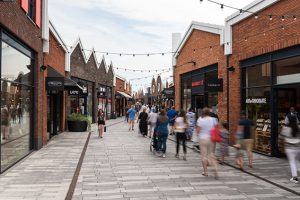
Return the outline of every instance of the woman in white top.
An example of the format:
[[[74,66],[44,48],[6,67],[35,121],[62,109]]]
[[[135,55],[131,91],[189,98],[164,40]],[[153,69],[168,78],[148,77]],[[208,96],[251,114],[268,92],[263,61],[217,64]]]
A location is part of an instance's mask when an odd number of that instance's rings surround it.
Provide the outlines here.
[[[200,145],[201,154],[203,170],[202,176],[208,176],[208,172],[207,168],[209,164],[215,167],[215,176],[217,179],[217,163],[215,157],[213,153],[213,144],[211,141],[211,132],[210,134],[211,129],[215,127],[217,125],[217,121],[214,117],[210,117],[210,111],[208,108],[204,108],[203,111],[203,116],[198,119],[197,122],[197,127],[196,132],[197,132]]]
[[[186,160],[186,133],[186,129],[188,126],[188,124],[186,116],[186,112],[182,110],[181,110],[178,117],[175,119],[174,130],[175,134],[176,132],[176,142],[177,140],[176,147],[176,153],[175,157],[178,158],[179,158],[179,151],[180,141],[182,141],[183,149],[184,154],[183,159]]]
[[[151,139],[153,134],[153,133],[155,126],[156,128],[156,123],[158,118],[158,114],[156,110],[152,110],[150,114],[149,115],[148,119],[148,123],[150,126],[149,133],[148,131],[149,135],[148,135]]]

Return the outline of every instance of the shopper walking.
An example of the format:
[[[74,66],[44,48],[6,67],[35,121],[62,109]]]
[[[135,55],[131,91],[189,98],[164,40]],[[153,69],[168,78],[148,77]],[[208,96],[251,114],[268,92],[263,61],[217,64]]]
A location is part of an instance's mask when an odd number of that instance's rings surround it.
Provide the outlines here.
[[[203,114],[202,118],[200,117],[197,121],[197,126],[196,131],[198,135],[200,146],[201,155],[203,171],[202,174],[204,176],[208,176],[208,165],[210,165],[214,167],[215,174],[215,178],[218,178],[217,169],[217,164],[214,153],[213,152],[213,145],[211,141],[211,132],[210,134],[211,129],[215,127],[217,125],[217,121],[214,117],[210,117],[210,112],[209,108],[205,108],[204,107],[202,115]]]
[[[188,127],[186,133],[187,140],[191,140],[193,135],[194,130],[196,121],[196,117],[195,113],[194,113],[192,108],[190,108],[188,114],[187,112],[186,116],[188,123]]]
[[[132,105],[130,109],[127,111],[128,115],[129,127],[129,132],[130,130],[134,131],[134,123],[137,111],[136,110],[134,106]]]
[[[158,120],[158,115],[157,111],[153,110],[154,111],[151,111],[148,118],[149,130],[149,137],[152,138],[154,130],[156,126],[157,118]]]
[[[229,156],[229,136],[228,127],[228,123],[224,123],[224,122],[219,125],[221,139],[220,146],[221,163],[222,164],[224,163],[225,159],[225,157]]]
[[[98,112],[97,116],[98,128],[98,133],[100,138],[104,137],[103,136],[104,129],[105,123],[105,116],[102,109],[99,109]]]
[[[290,107],[290,109],[285,118],[285,125],[288,125],[290,120],[290,118],[294,116],[296,119],[296,121],[299,125],[299,119],[300,121],[298,113],[296,112],[295,107]]]
[[[174,126],[175,120],[177,116],[177,112],[175,111],[175,107],[173,106],[167,113],[167,115],[169,119],[170,135],[173,135],[174,133]]]
[[[181,112],[180,110],[179,116],[175,119],[174,130],[174,131],[176,135],[176,153],[175,157],[178,158],[179,158],[179,152],[180,142],[182,141],[184,156],[183,155],[183,160],[186,160],[186,152],[187,154],[186,145],[186,130],[188,126],[187,117],[186,118],[186,113],[183,109]]]
[[[148,133],[148,124],[147,120],[148,118],[148,114],[146,112],[147,109],[145,105],[142,109],[142,111],[139,115],[138,120],[140,132],[144,137],[147,137]]]
[[[159,152],[160,151],[161,154],[159,155],[162,156],[164,158],[166,157],[166,153],[167,145],[166,145],[169,132],[168,129],[168,122],[169,120],[164,110],[162,110],[159,114],[158,119],[156,125],[156,132],[158,139],[158,144],[157,148]]]
[[[129,115],[128,112],[129,108],[130,107],[126,106],[125,111],[125,120],[128,124]]]
[[[251,169],[253,167],[252,165],[253,159],[253,155],[252,151],[253,147],[252,130],[253,124],[252,120],[248,119],[245,111],[242,111],[238,126],[237,131],[241,135],[240,140],[241,138],[241,145],[242,147],[246,152],[248,159],[248,165]]]
[[[289,180],[294,183],[298,183],[298,172],[297,172],[300,166],[299,160],[300,150],[300,130],[298,125],[296,116],[292,116],[289,118],[289,122],[288,126],[284,126],[282,129],[281,134],[285,139],[285,151],[287,155],[291,171],[292,176],[293,177]]]

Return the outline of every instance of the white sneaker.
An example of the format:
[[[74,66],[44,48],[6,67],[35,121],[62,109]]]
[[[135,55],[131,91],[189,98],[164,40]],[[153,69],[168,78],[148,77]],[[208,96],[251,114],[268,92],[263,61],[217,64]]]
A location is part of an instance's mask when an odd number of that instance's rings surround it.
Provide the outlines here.
[[[289,180],[294,183],[298,183],[299,182],[297,177],[293,177]]]
[[[167,156],[164,154],[162,154],[162,157],[165,158]]]

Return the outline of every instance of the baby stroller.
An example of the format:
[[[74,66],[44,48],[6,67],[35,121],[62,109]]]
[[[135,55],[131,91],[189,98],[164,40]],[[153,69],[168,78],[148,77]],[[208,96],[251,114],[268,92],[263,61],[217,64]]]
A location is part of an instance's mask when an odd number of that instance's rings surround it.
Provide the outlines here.
[[[150,146],[150,152],[153,152],[153,155],[157,150],[157,143],[158,139],[156,129],[154,129],[152,139],[151,137]]]

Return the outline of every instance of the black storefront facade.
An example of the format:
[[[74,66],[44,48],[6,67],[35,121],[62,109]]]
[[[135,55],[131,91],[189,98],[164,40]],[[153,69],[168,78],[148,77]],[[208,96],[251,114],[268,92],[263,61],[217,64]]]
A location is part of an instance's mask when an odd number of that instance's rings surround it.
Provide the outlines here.
[[[114,114],[112,110],[112,87],[101,84],[98,84],[98,87],[96,88],[97,92],[98,110],[101,109],[102,109],[105,114],[106,114],[107,118],[114,118]]]
[[[195,70],[191,71],[187,73],[181,75],[181,109],[188,110],[189,108],[193,108],[198,116],[201,116],[203,107],[209,107],[213,108],[213,110],[217,115],[218,109],[218,92],[221,92],[223,89],[223,80],[218,78],[218,64],[214,64]]]
[[[241,106],[243,110],[246,110],[248,117],[254,121],[255,127],[253,136],[254,142],[254,150],[267,155],[280,157],[284,155],[284,145],[283,140],[279,135],[284,122],[285,117],[292,105],[299,113],[300,107],[300,46],[295,46],[290,48],[289,48],[251,58],[240,62],[240,66],[242,71],[241,76]]]

